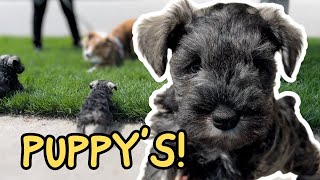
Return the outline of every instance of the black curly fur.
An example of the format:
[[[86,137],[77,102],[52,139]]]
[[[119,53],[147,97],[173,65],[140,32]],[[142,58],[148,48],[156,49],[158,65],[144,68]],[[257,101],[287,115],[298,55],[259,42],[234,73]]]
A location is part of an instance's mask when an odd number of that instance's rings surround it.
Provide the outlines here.
[[[85,133],[85,126],[91,124],[98,124],[100,129],[106,128],[113,120],[113,113],[115,110],[115,106],[113,105],[112,98],[112,89],[107,85],[109,81],[104,81],[100,80],[96,86],[91,88],[93,89],[92,90],[89,96],[85,101],[83,105],[82,109],[78,115],[77,114],[78,129],[81,133]],[[96,132],[101,130],[96,129]]]
[[[170,66],[170,76],[167,80],[172,80],[172,87],[153,99],[158,111],[150,119],[151,129],[157,133],[182,129],[187,133],[188,149],[184,160],[185,164],[185,169],[178,170],[174,168],[167,170],[158,170],[147,164],[143,180],[162,179],[173,180],[180,176],[189,180],[211,179],[244,180],[255,179],[273,174],[278,171],[295,173],[301,179],[320,179],[320,159],[318,149],[309,139],[306,129],[296,116],[294,109],[294,98],[286,97],[276,100],[274,88],[277,71],[275,53],[280,51],[284,72],[289,77],[293,77],[293,73],[299,66],[298,58],[305,48],[304,43],[304,31],[294,24],[290,22],[279,7],[267,6],[255,7],[240,3],[219,3],[203,8],[195,8],[186,0],[180,0],[170,6],[167,10],[160,14],[142,17],[136,27],[137,48],[157,75],[162,76]],[[168,64],[167,58],[167,48],[172,49],[172,56]]]
[[[18,75],[16,74],[21,74],[24,70],[24,66],[22,65],[20,60],[19,57],[11,55],[4,55],[0,56],[0,98],[2,98],[11,93],[17,91],[21,91],[24,89],[18,79]]]
[[[187,151],[184,160],[185,165],[184,169],[180,169],[172,168],[164,171],[156,169],[148,163],[145,171],[144,180],[156,179],[160,179],[164,177],[168,180],[175,179],[179,176],[183,176],[190,180],[247,180],[271,174],[280,169],[283,173],[292,172],[296,174],[301,174],[298,179],[316,180],[319,176],[314,176],[318,169],[319,165],[319,151],[310,143],[308,135],[304,127],[296,117],[294,108],[295,100],[292,96],[286,96],[278,100],[274,100],[274,120],[272,125],[265,135],[253,143],[231,151],[223,151],[218,148],[214,148],[210,149],[205,147],[203,143],[188,139],[187,146]],[[165,131],[174,131],[178,128],[177,122],[172,109],[168,109],[164,112],[160,112],[152,117],[152,127],[156,134]],[[162,104],[161,107],[173,107],[174,100],[169,104]],[[153,147],[150,152],[158,153]],[[156,97],[162,99],[163,95]],[[175,144],[169,144],[174,148]],[[282,147],[276,144],[282,144]],[[160,101],[163,103],[166,101]]]

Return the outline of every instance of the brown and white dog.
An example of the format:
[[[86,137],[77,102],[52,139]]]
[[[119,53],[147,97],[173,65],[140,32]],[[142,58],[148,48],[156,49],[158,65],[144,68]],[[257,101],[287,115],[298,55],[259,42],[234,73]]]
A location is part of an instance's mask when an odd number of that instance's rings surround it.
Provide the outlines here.
[[[84,38],[82,42],[83,48],[83,55],[85,59],[95,66],[87,71],[92,72],[98,68],[107,67],[105,66],[120,65],[125,58],[133,58],[136,56],[133,49],[132,36],[132,27],[136,19],[130,19],[125,21],[120,24],[108,35],[106,33],[92,32],[88,33],[88,35]]]

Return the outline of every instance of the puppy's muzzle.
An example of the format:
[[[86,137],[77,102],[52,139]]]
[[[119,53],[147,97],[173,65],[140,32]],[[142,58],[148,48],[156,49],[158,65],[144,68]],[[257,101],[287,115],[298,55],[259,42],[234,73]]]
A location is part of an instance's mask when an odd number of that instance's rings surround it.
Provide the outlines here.
[[[16,72],[19,74],[23,73],[25,69],[25,67],[21,64],[16,68]]]
[[[83,54],[85,55],[85,58],[89,58],[88,59],[92,57],[92,54],[88,53]]]
[[[224,131],[229,130],[235,128],[239,121],[239,115],[232,109],[228,107],[223,105],[219,105],[212,113],[212,115],[213,125],[217,128]]]

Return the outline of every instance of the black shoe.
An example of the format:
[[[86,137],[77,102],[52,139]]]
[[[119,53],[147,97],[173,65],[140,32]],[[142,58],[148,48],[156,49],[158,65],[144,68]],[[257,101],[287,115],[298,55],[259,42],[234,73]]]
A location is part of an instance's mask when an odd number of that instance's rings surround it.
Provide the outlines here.
[[[73,45],[76,49],[82,49],[82,46],[80,42],[74,42]]]
[[[37,53],[38,52],[42,51],[43,47],[42,49],[42,45],[41,45],[37,44],[39,45],[34,45],[34,49]]]

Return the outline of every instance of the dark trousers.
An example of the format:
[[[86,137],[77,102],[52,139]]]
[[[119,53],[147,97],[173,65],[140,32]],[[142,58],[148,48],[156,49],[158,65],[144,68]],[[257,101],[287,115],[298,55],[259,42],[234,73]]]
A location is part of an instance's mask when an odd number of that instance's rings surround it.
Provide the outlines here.
[[[34,4],[33,25],[33,42],[35,46],[41,46],[42,44],[41,34],[42,28],[42,24],[45,11],[47,2],[47,0],[33,0]],[[73,0],[60,0],[60,3],[64,13],[68,21],[68,22],[71,32],[73,39],[75,45],[79,43],[80,39],[79,33],[75,17],[73,10]]]

